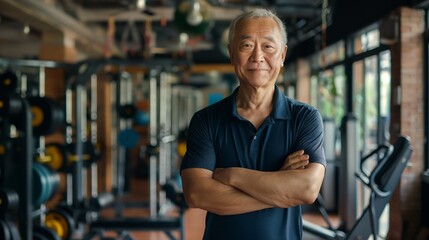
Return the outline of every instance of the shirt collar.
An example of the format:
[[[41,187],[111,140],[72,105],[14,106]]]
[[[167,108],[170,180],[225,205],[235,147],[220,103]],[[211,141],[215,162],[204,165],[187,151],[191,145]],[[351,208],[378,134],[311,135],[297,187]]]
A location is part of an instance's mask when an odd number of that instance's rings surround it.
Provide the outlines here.
[[[269,116],[273,119],[290,119],[291,117],[291,110],[286,97],[281,90],[277,85],[275,85],[274,102],[274,104],[272,112]],[[237,111],[236,98],[238,91],[239,87],[238,87],[232,92],[230,100],[231,98],[232,115],[237,118],[242,119],[242,118],[238,113]]]

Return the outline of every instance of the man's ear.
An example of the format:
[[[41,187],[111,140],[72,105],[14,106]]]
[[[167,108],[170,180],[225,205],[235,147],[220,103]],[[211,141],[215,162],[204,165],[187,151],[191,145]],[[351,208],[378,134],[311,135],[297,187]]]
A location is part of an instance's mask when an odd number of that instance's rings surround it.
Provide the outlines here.
[[[231,50],[231,46],[232,45],[228,44],[228,49],[230,61],[232,64],[232,61],[234,57],[233,51]]]
[[[287,45],[286,45],[283,50],[282,55],[282,62],[286,61],[285,60],[286,55],[288,47]]]

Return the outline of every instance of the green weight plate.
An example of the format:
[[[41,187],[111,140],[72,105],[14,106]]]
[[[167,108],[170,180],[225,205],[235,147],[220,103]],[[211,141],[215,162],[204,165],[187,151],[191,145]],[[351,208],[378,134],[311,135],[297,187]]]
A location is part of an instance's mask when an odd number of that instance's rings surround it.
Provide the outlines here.
[[[46,171],[43,165],[37,163],[33,163],[33,169],[32,167],[33,173],[33,179],[32,183],[33,189],[32,193],[33,195],[33,201],[32,201],[34,206],[37,206],[41,204],[46,201],[49,197],[50,192],[49,179]]]

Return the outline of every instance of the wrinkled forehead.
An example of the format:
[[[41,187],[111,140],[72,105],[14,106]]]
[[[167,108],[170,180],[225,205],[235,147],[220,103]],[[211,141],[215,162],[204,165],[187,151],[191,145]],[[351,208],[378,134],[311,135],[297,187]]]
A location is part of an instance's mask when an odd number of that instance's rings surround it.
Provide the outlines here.
[[[259,17],[261,18],[244,19],[238,22],[235,26],[235,37],[234,35],[235,40],[239,40],[252,37],[256,35],[275,41],[277,39],[281,42],[281,35],[280,30],[276,22],[272,18],[264,17]]]

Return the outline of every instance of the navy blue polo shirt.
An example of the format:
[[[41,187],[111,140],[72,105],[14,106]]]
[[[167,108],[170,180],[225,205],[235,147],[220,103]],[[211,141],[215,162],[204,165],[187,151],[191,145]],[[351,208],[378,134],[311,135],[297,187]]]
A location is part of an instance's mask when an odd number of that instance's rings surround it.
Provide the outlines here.
[[[251,122],[243,118],[237,113],[236,98],[238,88],[228,97],[195,113],[191,120],[188,131],[187,150],[183,160],[181,168],[202,168],[212,170],[216,168],[239,167],[264,171],[276,171],[280,169],[288,155],[303,148],[310,157],[310,162],[326,164],[323,146],[323,123],[319,111],[311,106],[291,99],[284,95],[279,88],[275,85],[274,106],[272,112],[257,130]],[[301,206],[287,208],[271,208],[243,214],[222,216],[208,212],[206,218],[206,227],[203,239],[235,240],[239,239],[284,240],[297,240],[302,238]]]

